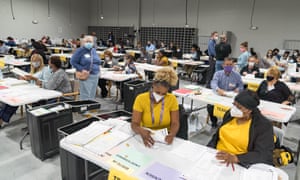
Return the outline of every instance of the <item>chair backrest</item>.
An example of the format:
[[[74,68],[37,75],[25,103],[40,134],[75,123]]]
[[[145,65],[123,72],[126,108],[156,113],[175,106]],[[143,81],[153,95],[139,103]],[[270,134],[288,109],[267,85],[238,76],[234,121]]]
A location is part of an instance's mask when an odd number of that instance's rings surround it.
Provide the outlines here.
[[[73,100],[78,100],[79,90],[80,86],[79,84],[79,80],[75,79],[71,80],[70,81],[72,89],[72,92],[68,93],[64,93],[62,97],[68,97],[66,98],[73,97]]]
[[[247,90],[248,89],[252,91],[256,92],[259,86],[259,84],[257,83],[248,82]]]
[[[216,103],[215,105],[214,103],[213,115],[217,117],[217,118],[221,118],[221,119],[223,118],[225,113],[231,108],[227,106],[225,106],[221,104]]]

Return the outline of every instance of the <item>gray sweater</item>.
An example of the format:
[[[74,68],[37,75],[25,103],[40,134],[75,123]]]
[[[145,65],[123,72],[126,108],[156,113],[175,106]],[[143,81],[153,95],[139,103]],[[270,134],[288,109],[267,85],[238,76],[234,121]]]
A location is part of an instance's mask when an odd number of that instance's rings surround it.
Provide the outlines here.
[[[52,73],[48,81],[49,82],[43,82],[43,83],[42,87],[46,89],[54,90],[59,91],[63,93],[67,93],[72,92],[71,84],[69,79],[67,75],[63,69],[58,69],[57,71]]]

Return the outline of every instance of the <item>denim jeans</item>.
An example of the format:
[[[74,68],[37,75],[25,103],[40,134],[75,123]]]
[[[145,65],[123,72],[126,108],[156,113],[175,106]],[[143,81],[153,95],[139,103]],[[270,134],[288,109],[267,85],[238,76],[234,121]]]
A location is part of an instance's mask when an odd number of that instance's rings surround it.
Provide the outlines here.
[[[90,74],[88,78],[89,79],[84,80],[80,80],[80,100],[93,100],[95,99],[97,86],[98,86],[99,74]]]
[[[222,70],[223,70],[223,66],[222,66],[224,61],[220,60],[217,60],[215,66],[215,72]]]

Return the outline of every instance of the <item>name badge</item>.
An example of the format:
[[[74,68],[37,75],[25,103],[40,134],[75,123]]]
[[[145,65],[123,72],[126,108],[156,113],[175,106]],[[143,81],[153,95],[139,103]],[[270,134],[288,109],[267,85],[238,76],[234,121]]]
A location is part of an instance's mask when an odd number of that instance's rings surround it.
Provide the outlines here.
[[[229,87],[235,87],[235,84],[231,83],[229,83]]]
[[[86,58],[90,58],[91,57],[90,54],[85,54],[84,57]]]

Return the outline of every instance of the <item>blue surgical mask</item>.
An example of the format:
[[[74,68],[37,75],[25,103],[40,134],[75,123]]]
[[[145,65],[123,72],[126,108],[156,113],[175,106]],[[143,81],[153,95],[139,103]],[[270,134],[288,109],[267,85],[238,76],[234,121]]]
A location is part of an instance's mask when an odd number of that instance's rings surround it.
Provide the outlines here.
[[[40,66],[40,62],[32,62],[32,66],[35,68],[41,67]]]
[[[90,42],[86,42],[84,45],[84,47],[88,49],[92,49],[93,47],[93,43]]]

